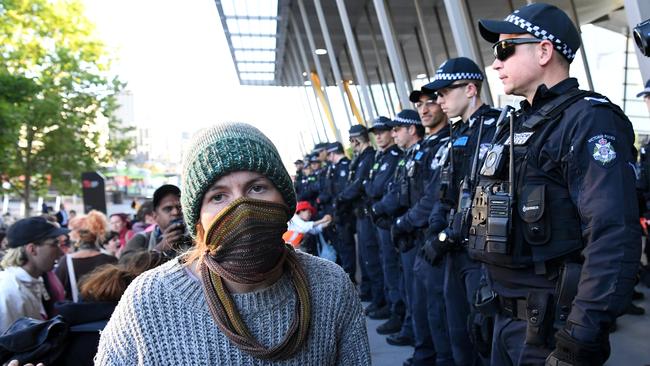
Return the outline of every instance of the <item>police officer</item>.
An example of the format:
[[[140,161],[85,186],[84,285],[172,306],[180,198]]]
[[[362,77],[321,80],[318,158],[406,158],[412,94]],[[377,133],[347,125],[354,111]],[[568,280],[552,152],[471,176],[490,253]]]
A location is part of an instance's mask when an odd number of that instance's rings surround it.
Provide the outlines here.
[[[402,235],[406,233],[414,238],[416,249],[416,255],[413,266],[414,277],[413,282],[413,320],[416,324],[416,337],[418,329],[424,329],[425,334],[430,334],[436,351],[435,358],[437,364],[453,364],[446,321],[443,294],[444,266],[433,266],[426,261],[421,254],[424,243],[424,232],[428,217],[435,201],[426,196],[426,189],[436,177],[438,162],[437,153],[449,140],[449,132],[446,115],[435,101],[433,91],[415,91],[409,97],[416,107],[423,125],[427,130],[428,134],[421,143],[420,154],[414,156],[412,168],[407,170],[407,176],[409,195],[409,208],[404,214],[397,218],[393,227],[393,235]],[[430,359],[413,356],[414,364],[428,363]]]
[[[371,146],[367,129],[361,125],[353,125],[349,131],[349,140],[355,155],[351,164],[349,182],[347,186],[337,197],[337,204],[353,208],[356,218],[356,223],[360,265],[362,273],[362,292],[369,290],[372,298],[370,304],[366,309],[366,315],[374,319],[388,318],[389,311],[384,294],[383,274],[379,256],[379,249],[375,230],[373,226],[369,212],[369,200],[364,190],[363,183],[368,177],[374,163],[375,149]]]
[[[432,193],[441,192],[429,217],[429,229],[423,255],[433,266],[444,265],[444,297],[449,333],[455,365],[472,365],[477,363],[478,357],[477,350],[473,347],[467,325],[475,294],[481,275],[480,264],[470,259],[463,246],[467,239],[469,224],[468,216],[470,199],[462,201],[458,197],[463,194],[470,198],[476,181],[476,172],[493,137],[496,124],[500,111],[482,103],[480,96],[481,85],[484,79],[483,74],[477,64],[464,56],[445,61],[436,72],[433,82],[424,86],[422,90],[435,94],[437,102],[448,118],[462,118],[453,125],[452,151],[445,151],[448,157],[441,168],[440,181],[438,187],[431,189]],[[488,356],[491,345],[488,341],[480,339],[481,332],[474,332],[473,339],[480,340],[481,350],[484,356]],[[438,241],[439,232],[444,232],[446,240]],[[445,255],[444,262],[440,262],[439,257]],[[437,246],[432,254],[432,245]],[[456,213],[451,217],[448,221],[450,213]]]
[[[328,145],[326,150],[328,159],[330,166],[325,186],[321,193],[321,197],[332,197],[333,203],[331,209],[334,218],[335,230],[335,236],[334,240],[340,263],[342,267],[355,283],[356,263],[356,253],[354,237],[355,227],[353,213],[347,206],[334,201],[344,190],[348,183],[350,168],[350,161],[344,153],[343,145],[339,142],[335,142]],[[327,198],[328,202],[331,198]]]
[[[321,162],[315,154],[310,154],[308,157],[309,174],[305,174],[305,176],[302,180],[300,186],[300,192],[297,196],[298,200],[303,201],[309,201],[312,206],[314,207],[318,206],[317,202],[320,190],[320,177],[322,174],[322,166]]]
[[[400,270],[399,265],[399,254],[392,242],[390,234],[390,226],[392,221],[385,218],[372,221],[377,232],[385,291],[385,296],[390,312],[390,316],[388,320],[377,327],[377,333],[382,334],[390,334],[400,332],[406,311],[404,300],[400,294],[399,287]],[[364,185],[364,189],[372,204],[379,201],[387,190],[394,174],[398,162],[403,154],[392,138],[392,129],[387,123],[391,120],[381,115],[374,121],[372,126],[368,131],[374,134],[378,150],[375,155],[375,162]],[[412,339],[412,330],[410,334]]]
[[[300,195],[300,194],[302,187],[301,183],[304,177],[304,169],[305,165],[303,160],[301,159],[297,159],[294,163],[296,170],[295,176],[294,179],[294,188],[296,192],[296,195]]]
[[[431,177],[430,165],[426,164],[429,155],[433,153],[431,146],[423,140],[425,131],[417,111],[411,110],[402,110],[390,124],[393,128],[393,136],[398,146],[405,151],[405,158],[399,162],[394,183],[388,193],[373,208],[376,216],[388,214],[399,218],[391,228],[392,241],[400,249],[406,298],[410,310],[415,341],[415,348],[413,356],[406,364],[420,365],[453,363],[445,325],[443,299],[428,304],[423,294],[434,287],[425,288],[422,284],[435,282],[431,273],[422,271],[419,265],[414,267],[417,262],[416,253],[422,247],[423,237],[421,231],[405,229],[400,223],[408,212],[414,209],[424,191],[425,182]],[[444,122],[432,132],[435,137],[439,131],[441,137],[445,133]],[[439,293],[442,297],[442,270],[435,279],[439,279]],[[398,206],[392,205],[395,200]],[[420,275],[426,278],[419,280]]]
[[[609,326],[628,304],[640,255],[640,230],[634,186],[634,133],[630,122],[618,107],[601,95],[579,90],[577,80],[569,77],[569,67],[581,44],[578,30],[565,13],[553,5],[535,3],[521,7],[502,21],[480,20],[479,27],[482,37],[493,44],[495,59],[493,66],[503,83],[505,93],[525,97],[510,126],[497,131],[494,146],[487,153],[472,205],[472,223],[468,247],[470,256],[485,263],[489,281],[496,296],[485,289],[480,289],[477,304],[481,309],[498,304],[491,357],[493,364],[602,365],[609,356]]]

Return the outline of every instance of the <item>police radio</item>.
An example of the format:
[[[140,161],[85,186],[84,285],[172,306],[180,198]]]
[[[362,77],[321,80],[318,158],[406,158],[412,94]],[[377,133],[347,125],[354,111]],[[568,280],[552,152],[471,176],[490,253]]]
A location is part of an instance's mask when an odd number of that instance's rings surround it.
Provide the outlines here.
[[[509,152],[508,150],[509,165],[508,178],[507,183],[494,186],[486,192],[484,191],[487,207],[485,247],[487,252],[502,254],[508,254],[508,238],[511,226],[512,218],[512,209],[514,205],[514,114],[510,109],[509,122]],[[493,156],[493,164],[488,166],[486,173],[492,172],[490,166],[495,168],[494,172],[498,173],[499,169],[503,164],[503,147],[501,144],[500,149],[495,150],[496,156]],[[502,113],[506,113],[509,109],[507,106]]]

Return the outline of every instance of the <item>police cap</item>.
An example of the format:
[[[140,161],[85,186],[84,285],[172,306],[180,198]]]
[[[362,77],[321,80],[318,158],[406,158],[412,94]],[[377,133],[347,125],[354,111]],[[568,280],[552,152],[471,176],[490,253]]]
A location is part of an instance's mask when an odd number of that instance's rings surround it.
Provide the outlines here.
[[[334,143],[330,143],[327,147],[327,153],[343,153],[344,149],[342,144],[339,142],[332,142]]]
[[[648,95],[650,95],[650,79],[646,82],[644,90],[637,94],[636,96],[639,97],[644,97]]]
[[[349,136],[350,138],[368,134],[368,130],[363,126],[359,124],[350,127],[349,132]]]
[[[391,128],[388,124],[392,121],[388,118],[384,116],[378,116],[373,122],[373,126],[367,130],[370,132],[375,133],[381,131],[387,131],[391,130]]]
[[[498,42],[500,34],[523,34],[527,33],[541,40],[548,40],[552,42],[556,50],[565,57],[569,63],[572,62],[581,44],[579,33],[576,27],[566,13],[555,6],[543,3],[533,3],[522,7],[505,17],[503,21],[483,19],[479,20],[479,29],[482,37],[489,42],[494,43]]]
[[[436,97],[435,93],[430,90],[425,90],[424,88],[420,90],[415,90],[411,92],[409,96],[409,100],[413,103],[417,103],[423,95],[428,97],[431,99],[436,100],[437,96]]]
[[[398,113],[396,117],[387,124],[391,127],[401,126],[422,125],[421,120],[417,111],[409,109],[404,109]]]
[[[437,91],[445,88],[449,86],[454,82],[460,80],[472,80],[481,81],[485,78],[478,65],[470,59],[465,57],[459,57],[447,60],[438,68],[432,82],[427,84],[422,87],[422,92],[425,93],[433,94]]]

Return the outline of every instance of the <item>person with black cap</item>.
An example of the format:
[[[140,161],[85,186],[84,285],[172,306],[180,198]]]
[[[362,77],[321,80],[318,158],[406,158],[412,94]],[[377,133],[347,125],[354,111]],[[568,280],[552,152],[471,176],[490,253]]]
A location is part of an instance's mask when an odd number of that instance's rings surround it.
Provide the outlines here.
[[[390,311],[389,319],[377,327],[377,333],[382,334],[392,334],[400,331],[405,317],[405,302],[400,292],[399,285],[400,272],[399,255],[392,241],[390,233],[391,220],[385,216],[376,218],[372,217],[372,221],[375,226],[378,241],[385,291],[384,295]],[[367,130],[374,134],[378,150],[375,155],[375,162],[364,184],[364,190],[370,201],[370,207],[381,199],[388,189],[388,186],[392,181],[398,162],[403,157],[403,152],[394,142],[392,135],[392,129],[387,123],[391,121],[387,117],[381,116],[375,119],[372,127]]]
[[[337,196],[337,204],[352,206],[356,217],[356,223],[359,252],[359,259],[362,275],[361,292],[371,294],[371,303],[365,310],[366,315],[373,319],[387,319],[390,315],[390,309],[387,304],[384,292],[383,272],[380,259],[378,242],[369,212],[370,206],[370,201],[364,190],[363,182],[367,179],[374,163],[375,150],[371,145],[367,129],[361,125],[353,125],[349,131],[349,139],[355,155],[350,167],[350,176],[348,186]]]
[[[321,164],[316,155],[310,153],[305,160],[307,164],[303,170],[304,174],[300,182],[299,181],[300,188],[296,190],[298,201],[308,201],[313,207],[317,207],[317,199],[320,187],[318,187]]]
[[[22,317],[30,317],[36,319],[47,319],[47,314],[44,304],[50,298],[43,280],[42,276],[53,269],[57,259],[62,255],[59,245],[58,237],[69,234],[69,230],[52,223],[41,217],[30,217],[18,221],[9,227],[6,235],[8,249],[0,264],[3,269],[0,273],[0,335],[15,321]]]
[[[425,292],[436,290],[442,297],[442,268],[436,276],[429,268],[424,268],[416,258],[423,245],[423,232],[418,226],[406,227],[401,223],[409,212],[414,213],[421,197],[424,193],[425,184],[432,176],[430,160],[435,153],[433,147],[438,138],[444,138],[448,132],[443,123],[432,131],[432,137],[424,139],[425,131],[417,111],[407,109],[400,112],[389,124],[393,129],[393,137],[397,145],[405,152],[404,157],[398,164],[394,182],[386,195],[377,203],[373,205],[374,217],[388,215],[394,220],[391,229],[392,241],[400,251],[404,289],[404,297],[407,301],[407,315],[400,332],[388,337],[387,341],[392,344],[401,344],[408,339],[410,330],[413,332],[415,350],[412,358],[404,364],[423,365],[438,363],[443,364],[453,360],[450,348],[444,315],[444,306],[441,299],[429,302]],[[424,214],[422,226],[426,224],[426,216]]]
[[[491,66],[497,71],[507,93],[525,97],[510,123],[496,132],[495,143],[487,153],[473,201],[468,249],[470,256],[484,263],[491,288],[479,288],[476,301],[479,309],[498,308],[495,319],[491,358],[492,364],[601,365],[609,358],[609,328],[616,317],[624,311],[630,301],[641,252],[641,234],[635,190],[635,162],[634,132],[630,121],[618,107],[599,94],[579,90],[577,80],[569,77],[569,67],[580,46],[579,31],[567,15],[557,7],[542,3],[533,3],[517,9],[502,21],[480,20],[479,27],[482,37],[493,44],[495,60]]]
[[[296,172],[294,178],[294,188],[296,192],[297,195],[300,195],[300,189],[302,188],[301,184],[300,184],[304,176],[304,174],[303,170],[305,165],[304,161],[300,159],[297,159],[294,163],[296,170]]]
[[[330,213],[334,216],[335,231],[333,240],[335,248],[338,254],[340,265],[349,276],[353,282],[355,282],[356,264],[356,249],[354,236],[355,230],[355,221],[352,213],[348,206],[339,201],[337,206],[334,201],[338,195],[343,192],[347,185],[350,172],[350,159],[345,155],[343,145],[339,142],[335,142],[328,145],[327,150],[327,157],[330,164],[325,185],[321,190],[319,197],[320,204],[329,205],[325,213]]]
[[[192,246],[186,234],[186,226],[183,220],[183,216],[180,201],[180,190],[177,186],[169,184],[165,184],[156,189],[153,196],[153,218],[157,225],[153,231],[137,233],[127,244],[121,254],[121,258],[126,258],[130,255],[136,252],[146,250],[151,250],[160,252],[169,257],[173,257]]]
[[[475,62],[465,57],[459,57],[446,60],[435,73],[434,81],[422,87],[422,95],[432,95],[441,109],[450,118],[461,117],[453,126],[451,147],[447,146],[438,155],[447,157],[436,163],[441,170],[437,181],[433,182],[423,200],[433,199],[434,203],[429,215],[427,237],[422,254],[431,266],[444,268],[444,300],[451,343],[455,365],[474,365],[478,357],[477,349],[472,344],[467,325],[470,312],[473,308],[473,298],[481,276],[480,264],[470,259],[464,250],[463,244],[467,239],[464,233],[450,233],[466,226],[462,221],[467,219],[459,205],[458,199],[462,191],[470,197],[476,180],[473,171],[477,171],[493,137],[496,124],[500,111],[483,103],[480,97],[481,86],[484,79],[483,73]],[[481,351],[485,358],[488,354],[491,347],[488,341],[483,341]],[[438,234],[445,231],[446,241],[438,241]],[[431,103],[421,97],[420,104]],[[450,212],[455,212],[454,216],[449,218]],[[453,152],[448,151],[452,147]]]

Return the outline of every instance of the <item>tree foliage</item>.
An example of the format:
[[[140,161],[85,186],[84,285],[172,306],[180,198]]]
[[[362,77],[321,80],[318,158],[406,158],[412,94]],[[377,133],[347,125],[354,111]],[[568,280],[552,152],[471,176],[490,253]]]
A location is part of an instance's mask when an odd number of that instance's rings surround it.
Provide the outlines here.
[[[123,127],[114,116],[116,108],[116,96],[124,86],[118,79],[109,77],[109,58],[102,42],[96,38],[92,24],[85,17],[79,0],[0,0],[0,151],[3,157],[0,161],[0,174],[3,181],[10,183],[9,192],[20,195],[29,211],[28,203],[33,192],[42,193],[52,188],[64,194],[77,193],[80,189],[80,176],[83,171],[94,170],[100,165],[123,159],[132,147],[132,141],[123,137],[130,128]]]

